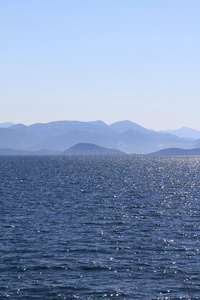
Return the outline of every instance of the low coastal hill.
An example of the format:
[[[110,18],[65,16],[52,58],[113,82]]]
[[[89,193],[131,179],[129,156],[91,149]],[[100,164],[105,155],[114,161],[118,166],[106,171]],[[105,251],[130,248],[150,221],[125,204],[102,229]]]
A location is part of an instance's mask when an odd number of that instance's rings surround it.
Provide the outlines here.
[[[111,149],[99,146],[95,144],[89,143],[79,143],[71,147],[67,150],[63,152],[63,155],[72,156],[72,155],[81,156],[109,156],[114,155],[114,156],[118,155],[122,155],[125,154],[121,151],[115,149]]]
[[[167,149],[162,149],[162,150],[151,153],[148,155],[200,155],[200,148],[189,149],[173,148],[169,148]]]

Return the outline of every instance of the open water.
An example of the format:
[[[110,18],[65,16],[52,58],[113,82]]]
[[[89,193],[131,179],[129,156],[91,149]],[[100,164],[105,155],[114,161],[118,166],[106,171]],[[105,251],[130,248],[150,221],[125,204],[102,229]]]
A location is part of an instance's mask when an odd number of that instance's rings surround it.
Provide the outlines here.
[[[0,299],[140,299],[200,299],[200,157],[131,157],[114,158],[38,157],[0,157],[1,198],[0,207]]]

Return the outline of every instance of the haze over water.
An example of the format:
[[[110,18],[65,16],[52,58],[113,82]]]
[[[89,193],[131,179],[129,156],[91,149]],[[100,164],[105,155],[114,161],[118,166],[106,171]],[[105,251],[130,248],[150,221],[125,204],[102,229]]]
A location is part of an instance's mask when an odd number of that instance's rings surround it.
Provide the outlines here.
[[[86,158],[71,157],[67,158],[31,157],[0,157],[1,199],[1,232],[0,297],[14,299],[200,299],[199,254],[200,216],[199,212],[200,204],[200,157],[158,157]]]

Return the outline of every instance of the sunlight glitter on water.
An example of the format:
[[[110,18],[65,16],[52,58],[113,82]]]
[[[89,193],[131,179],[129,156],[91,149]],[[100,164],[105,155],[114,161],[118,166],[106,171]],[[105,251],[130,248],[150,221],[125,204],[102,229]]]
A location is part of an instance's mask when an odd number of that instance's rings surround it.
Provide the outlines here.
[[[149,295],[154,299],[198,299],[200,292],[199,263],[200,207],[200,158],[146,158],[100,159],[92,160],[71,158],[51,161],[44,157],[18,157],[1,158],[1,175],[2,187],[1,208],[2,214],[1,223],[3,242],[0,249],[2,259],[1,270],[1,297],[9,297],[15,299],[31,299],[48,297],[48,299],[94,299],[98,298],[141,299],[149,299]]]

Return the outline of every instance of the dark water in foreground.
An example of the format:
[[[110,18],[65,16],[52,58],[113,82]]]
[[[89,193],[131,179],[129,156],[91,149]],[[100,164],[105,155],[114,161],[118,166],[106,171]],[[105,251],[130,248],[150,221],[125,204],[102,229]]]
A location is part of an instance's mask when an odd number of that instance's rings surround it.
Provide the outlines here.
[[[0,233],[1,240],[0,251],[0,298],[19,299],[200,299],[200,189],[200,158],[194,157],[154,158],[104,158],[100,159],[68,158],[58,158],[53,160],[47,157],[0,157],[1,190]]]

